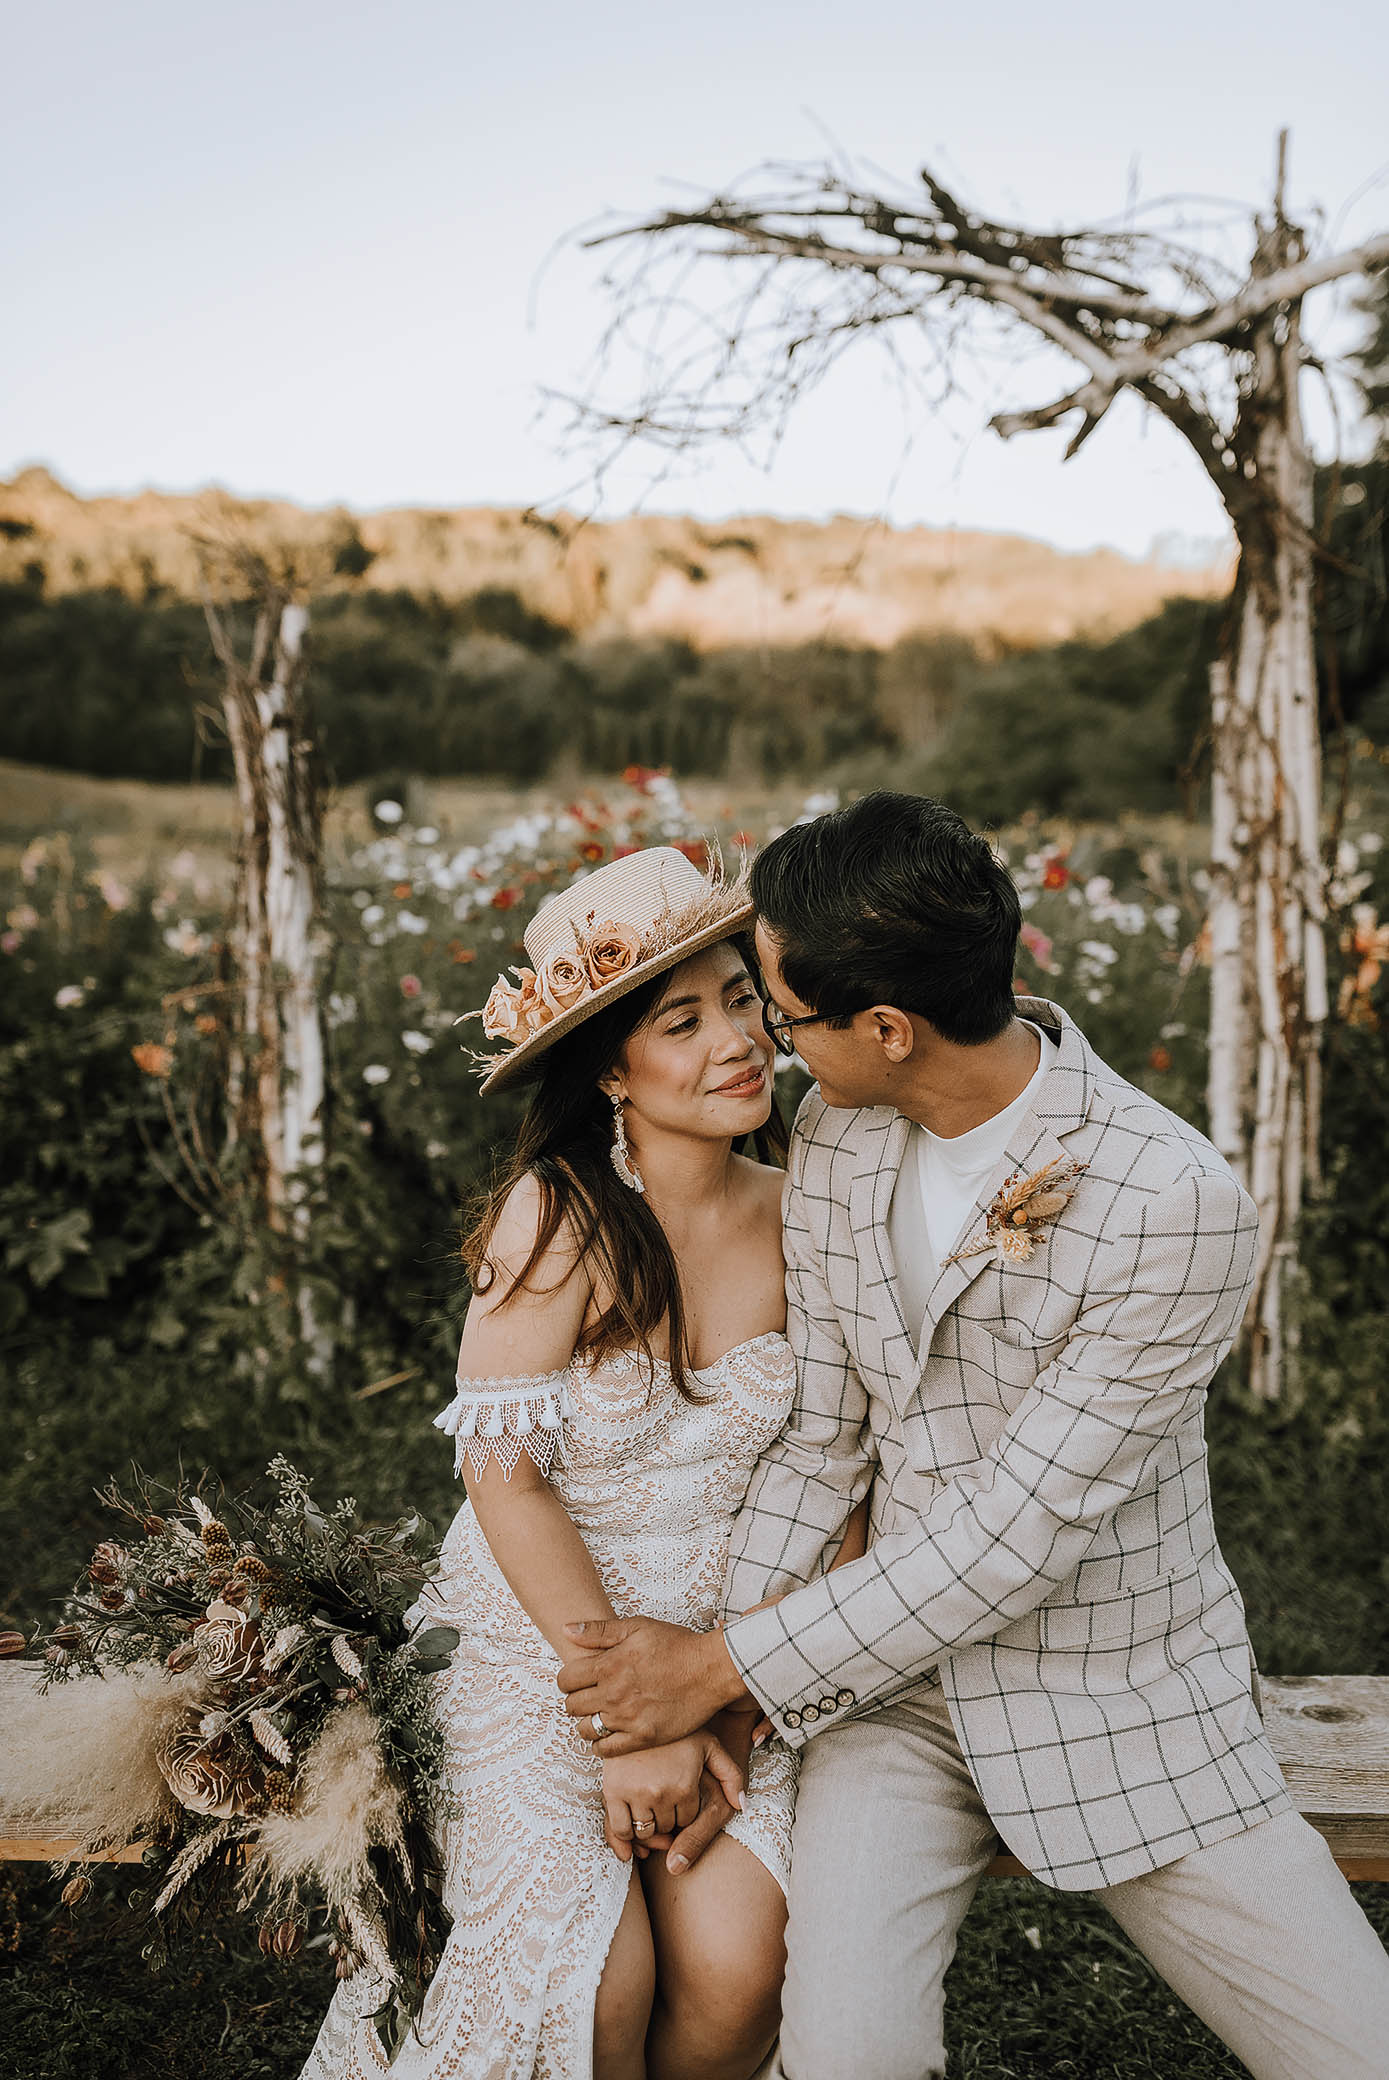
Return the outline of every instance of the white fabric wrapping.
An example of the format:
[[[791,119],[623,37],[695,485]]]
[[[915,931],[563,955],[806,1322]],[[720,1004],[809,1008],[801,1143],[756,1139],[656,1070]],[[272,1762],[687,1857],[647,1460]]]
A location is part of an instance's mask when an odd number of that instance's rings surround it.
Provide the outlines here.
[[[455,1398],[434,1419],[434,1426],[455,1439],[455,1475],[461,1477],[465,1456],[475,1475],[480,1475],[491,1458],[497,1460],[508,1480],[524,1451],[547,1476],[555,1458],[565,1418],[571,1413],[567,1368],[543,1374],[487,1378],[457,1377]]]

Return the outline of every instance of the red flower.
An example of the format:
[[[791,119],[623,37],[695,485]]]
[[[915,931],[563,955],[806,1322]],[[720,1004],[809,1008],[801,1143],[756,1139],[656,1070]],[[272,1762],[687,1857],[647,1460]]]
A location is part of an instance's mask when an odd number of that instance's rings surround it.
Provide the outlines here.
[[[1158,1044],[1151,1049],[1148,1059],[1150,1068],[1160,1073],[1166,1073],[1172,1067],[1172,1055],[1166,1046]]]
[[[1055,855],[1045,860],[1042,881],[1043,889],[1056,890],[1066,887],[1071,878],[1063,855]]]
[[[677,841],[675,848],[702,872],[706,870],[708,865],[708,846],[701,840],[690,840],[688,841]]]
[[[393,896],[400,901],[412,896],[413,891],[411,882],[401,882],[393,887]]]
[[[631,845],[616,845],[614,849],[614,859],[620,859],[631,855],[641,848]]]
[[[624,769],[622,779],[624,784],[642,792],[646,792],[651,781],[659,775],[662,769],[649,768],[641,765],[633,764]]]
[[[406,974],[400,978],[400,987],[402,995],[408,998],[416,998],[422,994],[422,984],[419,978],[413,974]]]
[[[515,906],[520,899],[520,890],[515,887],[504,887],[496,891],[491,899],[491,906],[495,909],[505,911]]]
[[[606,849],[602,843],[590,839],[579,846],[580,858],[593,864],[602,860]]]

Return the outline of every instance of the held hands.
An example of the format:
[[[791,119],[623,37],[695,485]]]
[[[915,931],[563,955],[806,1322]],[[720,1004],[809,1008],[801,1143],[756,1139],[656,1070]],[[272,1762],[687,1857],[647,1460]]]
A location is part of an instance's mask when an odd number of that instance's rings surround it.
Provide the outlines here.
[[[751,1701],[719,1632],[701,1634],[650,1618],[590,1620],[564,1627],[568,1637],[576,1642],[575,1656],[559,1670],[559,1686],[566,1695],[566,1709],[604,1760],[672,1743],[698,1731],[725,1707]]]
[[[744,1774],[714,1734],[707,1730],[686,1739],[605,1760],[602,1785],[606,1837],[614,1852],[625,1862],[654,1850],[667,1851],[667,1868],[678,1874],[696,1861],[743,1802]]]

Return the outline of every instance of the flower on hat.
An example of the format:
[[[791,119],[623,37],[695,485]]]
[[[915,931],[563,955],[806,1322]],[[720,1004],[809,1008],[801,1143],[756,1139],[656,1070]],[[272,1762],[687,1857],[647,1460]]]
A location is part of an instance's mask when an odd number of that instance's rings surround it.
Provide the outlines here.
[[[560,951],[552,955],[542,966],[536,975],[536,989],[540,1000],[552,1016],[559,1016],[570,1009],[589,993],[591,986],[588,966],[581,953],[571,954]]]
[[[519,987],[513,986],[502,976],[498,978],[482,1014],[483,1029],[488,1037],[504,1039],[518,1046],[548,1023],[554,1014],[539,996],[535,970],[523,967],[513,971],[518,977]]]
[[[640,936],[630,928],[610,919],[600,925],[589,925],[583,948],[592,985],[596,989],[623,973],[637,961],[641,944]]]

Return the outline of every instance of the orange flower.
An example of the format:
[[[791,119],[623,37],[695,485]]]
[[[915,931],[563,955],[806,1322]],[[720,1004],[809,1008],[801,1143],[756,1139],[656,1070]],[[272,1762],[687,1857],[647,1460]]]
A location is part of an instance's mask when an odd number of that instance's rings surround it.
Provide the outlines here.
[[[589,974],[595,989],[624,972],[637,961],[640,945],[639,936],[628,927],[614,921],[610,921],[589,928],[585,950]]]
[[[1043,888],[1049,890],[1058,890],[1068,885],[1071,877],[1063,855],[1054,855],[1045,860],[1042,881]]]
[[[491,908],[504,911],[514,907],[521,897],[519,889],[512,887],[505,887],[497,890],[491,898]]]
[[[139,1069],[145,1074],[158,1079],[166,1079],[170,1076],[173,1060],[172,1050],[168,1046],[152,1042],[136,1044],[131,1050],[132,1057]]]
[[[606,849],[599,841],[589,840],[581,844],[579,848],[580,857],[585,861],[595,863],[602,860]]]
[[[218,1023],[215,1015],[204,1013],[197,1016],[195,1023],[197,1031],[204,1036],[210,1036],[216,1032]]]
[[[1166,1073],[1172,1067],[1172,1055],[1166,1046],[1158,1044],[1151,1049],[1148,1059],[1150,1067],[1159,1073]]]

